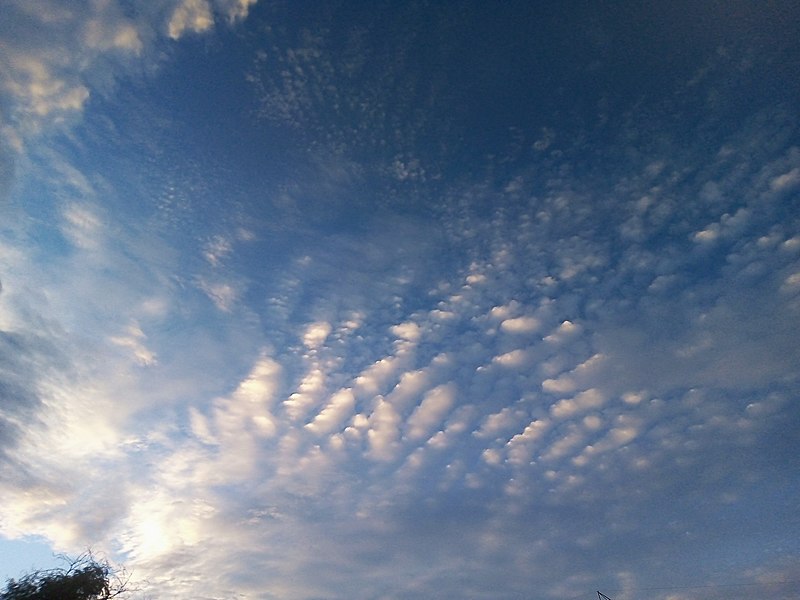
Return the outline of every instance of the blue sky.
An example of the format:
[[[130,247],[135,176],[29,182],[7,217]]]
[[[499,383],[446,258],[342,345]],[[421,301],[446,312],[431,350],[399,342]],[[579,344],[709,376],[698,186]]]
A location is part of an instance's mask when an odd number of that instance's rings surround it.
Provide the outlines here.
[[[280,2],[241,0],[74,1],[12,0],[4,3],[0,39],[0,578],[50,564],[52,552],[79,553],[88,547],[129,567],[148,597],[210,599],[592,598],[599,589],[616,600],[789,599],[800,591],[800,435],[800,173],[798,9],[791,3],[702,2],[601,4]]]

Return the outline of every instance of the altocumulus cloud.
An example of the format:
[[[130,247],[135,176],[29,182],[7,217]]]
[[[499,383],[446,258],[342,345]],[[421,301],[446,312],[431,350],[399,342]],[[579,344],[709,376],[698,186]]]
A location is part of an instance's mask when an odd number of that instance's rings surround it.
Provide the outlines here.
[[[715,598],[722,584],[730,597],[792,598],[798,577],[796,496],[800,309],[800,237],[797,117],[786,102],[798,90],[780,64],[798,65],[797,50],[773,13],[715,24],[708,40],[678,17],[690,47],[672,63],[649,51],[649,27],[617,11],[552,20],[541,10],[508,7],[489,17],[479,8],[385,7],[386,11],[295,11],[246,0],[9,4],[2,34],[3,211],[0,306],[0,532],[6,539],[37,535],[61,551],[93,545],[128,563],[155,597],[250,598],[588,597],[599,587],[619,597]],[[671,23],[675,14],[654,9],[653,20]],[[613,85],[583,85],[599,73]],[[666,26],[659,43],[678,48]]]

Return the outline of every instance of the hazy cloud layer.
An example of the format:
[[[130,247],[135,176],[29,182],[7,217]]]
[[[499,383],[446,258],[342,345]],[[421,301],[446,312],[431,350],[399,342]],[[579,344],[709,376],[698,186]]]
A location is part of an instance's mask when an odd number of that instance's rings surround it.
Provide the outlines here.
[[[0,228],[0,533],[10,539],[37,534],[62,551],[94,546],[129,564],[154,597],[231,598],[589,597],[598,588],[616,598],[791,598],[797,591],[798,368],[800,361],[800,157],[797,116],[787,101],[798,90],[776,61],[798,62],[797,50],[770,12],[746,26],[737,18],[711,29],[707,43],[682,19],[691,53],[662,61],[655,50],[628,64],[629,53],[648,48],[648,26],[639,23],[627,39],[618,32],[635,16],[563,15],[569,27],[534,9],[504,8],[490,19],[479,8],[423,10],[414,4],[374,14],[341,7],[319,12],[230,1],[147,2],[11,3],[2,34],[3,212],[15,216]],[[525,27],[511,27],[524,15],[535,32],[579,30],[582,42],[560,61]],[[661,69],[661,83],[626,78]],[[773,50],[763,44],[767,26],[776,27]],[[511,95],[512,87],[532,74],[535,81]],[[570,45],[552,33],[556,51]]]

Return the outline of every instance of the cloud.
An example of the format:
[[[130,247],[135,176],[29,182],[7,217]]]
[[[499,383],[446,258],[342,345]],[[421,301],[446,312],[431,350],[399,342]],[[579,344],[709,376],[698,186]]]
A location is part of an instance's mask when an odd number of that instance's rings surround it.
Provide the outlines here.
[[[219,12],[230,21],[233,22],[243,19],[247,17],[251,6],[254,6],[258,0],[215,0],[215,4]]]
[[[233,309],[240,295],[235,285],[230,282],[222,281],[216,281],[212,282],[201,279],[198,282],[198,286],[207,296],[220,311],[229,312]]]
[[[386,398],[393,405],[404,411],[416,401],[424,390],[429,388],[433,379],[432,370],[429,368],[412,371],[408,371],[402,374],[398,382]]]
[[[515,435],[506,443],[508,459],[508,462],[513,465],[523,465],[529,462],[533,455],[534,450],[534,446],[540,438],[550,428],[550,422],[545,419],[537,419],[528,424],[521,433]]]
[[[567,399],[563,399],[552,405],[550,412],[554,418],[560,418],[571,417],[591,409],[598,409],[604,404],[605,399],[599,391],[595,389],[591,389],[580,393],[573,398]]]
[[[369,418],[369,428],[367,435],[369,446],[369,455],[376,460],[393,460],[396,456],[399,445],[401,417],[391,404],[383,399],[379,398],[375,408]]]
[[[328,433],[338,427],[347,418],[353,414],[353,410],[355,406],[355,399],[351,390],[345,389],[337,392],[332,396],[329,402],[317,416],[306,427],[315,433],[320,434]]]
[[[428,392],[423,398],[421,403],[413,412],[408,420],[406,434],[410,440],[417,440],[428,434],[432,428],[439,424],[452,407],[455,401],[456,388],[452,385],[440,385]]]
[[[516,349],[497,356],[493,357],[492,362],[506,367],[520,367],[526,365],[529,361],[529,355],[524,349]]]
[[[519,409],[515,410],[509,407],[505,407],[498,412],[486,416],[478,430],[473,433],[480,438],[489,438],[513,427],[520,419]]]
[[[111,337],[110,340],[113,344],[129,349],[140,363],[145,366],[153,365],[157,362],[155,353],[148,349],[144,343],[146,336],[138,324],[134,323],[126,328],[124,334]]]
[[[325,374],[319,366],[315,364],[307,374],[303,378],[297,387],[297,391],[292,393],[283,403],[289,417],[294,420],[301,419],[318,401],[325,388],[325,384],[326,378]]]
[[[789,190],[795,187],[800,181],[800,167],[795,167],[789,171],[772,179],[770,182],[770,188],[774,191],[780,192]]]
[[[419,325],[413,322],[407,322],[392,327],[392,333],[403,339],[414,342],[419,340],[421,331]]]
[[[0,373],[0,395],[3,400],[0,415],[0,460],[5,461],[7,452],[15,447],[20,437],[37,419],[36,415],[43,403],[34,386],[29,385],[31,380],[43,375],[43,371],[47,368],[49,356],[56,350],[48,338],[24,333],[3,330],[0,334],[0,354],[3,358]]]
[[[370,34],[349,27],[339,46],[324,28],[293,32],[289,26],[259,31],[265,62],[254,75],[262,88],[263,116],[294,128],[297,156],[316,155],[286,176],[315,174],[288,191],[296,221],[263,200],[281,189],[268,183],[251,199],[205,204],[160,156],[190,141],[178,126],[174,146],[147,137],[146,179],[176,181],[188,204],[170,237],[154,225],[164,213],[130,180],[105,180],[120,165],[114,144],[87,139],[104,131],[94,120],[70,142],[30,156],[25,193],[53,199],[50,222],[35,208],[0,231],[3,286],[0,301],[0,490],[4,498],[2,532],[6,537],[39,534],[66,550],[92,543],[115,550],[161,594],[173,597],[473,597],[578,596],[601,579],[633,596],[639,581],[659,581],[666,563],[671,573],[691,572],[735,547],[739,562],[753,564],[752,580],[789,572],[746,550],[784,541],[778,528],[793,522],[790,502],[797,424],[797,223],[785,211],[796,155],[784,143],[768,161],[762,153],[783,126],[774,111],[753,118],[778,129],[704,129],[702,145],[669,136],[681,107],[660,105],[574,136],[533,128],[500,140],[516,149],[450,163],[458,177],[438,179],[419,136],[428,115],[406,125],[404,101],[435,98],[394,70],[362,71]],[[161,35],[183,35],[245,16],[251,2],[160,2],[135,14],[106,12],[103,23],[85,29],[90,62],[107,53],[145,61]],[[192,153],[201,185],[218,176],[229,200],[242,172],[212,171],[219,149],[210,143],[210,159]],[[39,2],[29,18],[53,30],[78,21],[78,8]],[[95,88],[66,53],[63,74],[47,62],[46,77]],[[376,63],[396,67],[420,40],[392,43]],[[35,117],[44,125],[84,103]],[[89,16],[113,2],[79,6]],[[119,117],[119,138],[137,132]],[[640,558],[655,553],[668,562],[653,566]],[[491,143],[466,135],[483,153]]]
[[[135,70],[142,63],[157,63],[160,43],[159,32],[163,31],[175,41],[188,32],[197,33],[208,31],[215,23],[215,12],[228,22],[240,21],[246,17],[255,0],[216,0],[214,7],[205,0],[161,0],[140,4],[133,10],[127,3],[115,1],[81,1],[66,6],[45,0],[11,0],[5,7],[7,25],[0,30],[4,45],[0,83],[0,89],[9,101],[4,104],[4,132],[14,141],[11,145],[20,151],[26,139],[79,118],[93,93],[104,94],[117,77]]]
[[[182,0],[175,8],[169,21],[168,26],[168,33],[170,38],[174,39],[178,39],[186,32],[201,33],[211,28],[214,23],[211,7],[207,0]]]
[[[309,324],[303,337],[303,342],[309,350],[314,350],[321,346],[325,341],[331,332],[332,328],[330,324],[326,322],[317,322],[315,323]]]
[[[500,327],[504,332],[515,334],[533,333],[539,329],[540,325],[539,321],[533,317],[517,317],[515,318],[507,319],[501,322]]]

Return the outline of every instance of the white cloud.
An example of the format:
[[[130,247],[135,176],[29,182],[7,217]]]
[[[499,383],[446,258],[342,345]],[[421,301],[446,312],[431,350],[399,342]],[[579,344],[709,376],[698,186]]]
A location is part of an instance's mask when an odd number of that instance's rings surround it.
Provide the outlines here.
[[[529,361],[529,355],[527,351],[523,349],[517,349],[492,358],[492,362],[508,368],[521,367],[526,365]]]
[[[513,436],[506,444],[508,460],[510,464],[519,466],[524,465],[530,462],[535,451],[535,444],[540,441],[543,436],[550,428],[550,422],[546,419],[535,419],[528,424],[521,433]]]
[[[597,454],[610,451],[630,443],[640,435],[641,429],[641,421],[636,417],[629,415],[620,415],[616,419],[612,428],[608,431],[604,437],[593,445],[593,452]]]
[[[579,334],[582,330],[581,324],[576,324],[569,320],[565,320],[550,334],[544,337],[544,341],[553,344],[559,344]]]
[[[493,318],[503,320],[511,319],[511,315],[518,311],[520,307],[520,303],[516,300],[512,300],[507,304],[493,307],[489,312],[489,315]]]
[[[306,347],[311,350],[319,348],[326,340],[332,331],[332,327],[330,323],[323,321],[318,321],[308,325],[303,336],[303,342]]]
[[[205,444],[216,445],[219,443],[218,439],[212,434],[209,419],[202,412],[195,407],[189,407],[190,428],[193,435]]]
[[[214,507],[200,498],[185,498],[174,494],[165,489],[155,490],[144,488],[138,491],[142,497],[133,507],[124,525],[124,530],[121,536],[124,551],[129,553],[133,560],[145,561],[150,557],[157,557],[166,555],[173,551],[193,546],[207,540],[211,533],[208,521],[216,511]]]
[[[800,289],[800,272],[796,272],[789,275],[785,278],[783,283],[780,289],[785,292],[792,292]]]
[[[551,393],[560,394],[569,393],[573,391],[577,388],[577,384],[571,376],[567,375],[563,375],[556,379],[547,379],[542,382],[542,389],[547,392]]]
[[[3,88],[11,97],[16,98],[20,106],[19,110],[34,127],[39,120],[50,119],[56,122],[67,114],[80,111],[89,97],[89,89],[81,83],[60,77],[52,72],[52,67],[41,58],[29,55],[11,55],[8,67],[11,76],[3,81]]]
[[[371,365],[355,378],[355,386],[359,394],[368,395],[375,395],[382,391],[387,387],[388,381],[395,377],[396,373],[401,369],[405,361],[401,357],[393,356],[380,359]]]
[[[413,342],[419,341],[421,334],[421,329],[418,324],[410,321],[392,327],[391,330],[393,334],[403,339]]]
[[[706,228],[698,232],[693,235],[693,240],[698,243],[710,243],[714,241],[719,237],[720,233],[720,226],[716,223],[710,225]]]
[[[328,433],[340,426],[348,417],[352,416],[355,405],[355,399],[351,389],[342,389],[335,393],[331,398],[329,402],[315,418],[305,427],[319,435]]]
[[[111,50],[118,50],[136,55],[140,54],[144,45],[139,31],[133,23],[124,21],[108,22],[101,17],[97,16],[88,21],[84,29],[83,38],[84,44],[88,47],[103,52]]]
[[[541,385],[544,391],[554,394],[566,394],[574,391],[578,389],[584,384],[588,382],[601,371],[608,358],[601,353],[596,353],[570,371],[561,375],[557,378],[549,378],[544,380]]]
[[[548,151],[548,177],[534,203],[495,205],[491,188],[507,184],[519,203],[540,174],[499,160],[490,164],[497,180],[476,182],[436,207],[452,253],[440,271],[431,248],[410,259],[422,234],[398,240],[401,250],[372,269],[356,264],[373,260],[365,245],[316,236],[313,243],[284,246],[286,277],[258,279],[259,289],[283,303],[272,313],[243,293],[249,277],[263,277],[263,268],[226,260],[237,241],[267,238],[252,219],[253,236],[189,231],[201,243],[176,249],[118,223],[99,204],[91,185],[62,169],[72,191],[53,214],[75,249],[55,265],[43,265],[1,240],[4,284],[0,298],[0,380],[5,400],[0,407],[0,460],[12,465],[0,486],[4,500],[3,535],[40,534],[63,545],[83,545],[91,535],[129,553],[132,566],[169,597],[318,597],[350,594],[355,581],[364,594],[378,597],[390,588],[409,597],[453,596],[452,580],[466,597],[523,597],[536,587],[556,597],[576,596],[610,564],[628,560],[613,550],[647,516],[655,533],[636,552],[667,540],[685,550],[684,531],[711,540],[708,532],[744,511],[751,490],[777,498],[783,470],[766,479],[761,468],[770,455],[791,455],[778,435],[765,455],[760,436],[780,430],[793,403],[764,395],[764,388],[792,387],[797,355],[790,296],[796,289],[795,224],[772,222],[766,192],[763,211],[740,211],[726,172],[736,172],[738,187],[758,163],[748,151],[726,153],[737,165],[704,164],[702,177],[679,148],[666,166],[662,159],[614,147],[635,163],[625,177],[597,181]],[[146,58],[156,35],[185,3],[169,2],[128,26],[117,20],[79,30],[90,50]],[[707,229],[736,249],[699,276],[688,240]],[[301,38],[288,78],[306,83],[324,44]],[[637,244],[617,246],[616,219],[628,210],[639,220]],[[200,3],[217,19],[244,17],[249,1]],[[160,248],[205,260],[195,278]],[[68,21],[75,10],[52,3],[36,20]],[[763,171],[760,190],[772,189],[790,166]],[[680,503],[703,497],[702,513],[684,512]],[[227,311],[215,311],[192,286],[193,281]],[[185,35],[198,23],[188,12],[176,26]],[[743,285],[746,263],[765,267]],[[696,197],[694,212],[669,200]],[[330,193],[353,199],[349,182]],[[566,583],[557,588],[538,585],[555,578]],[[602,565],[573,558],[604,556]],[[719,457],[737,456],[736,469]],[[317,233],[310,218],[303,235]],[[521,337],[541,331],[545,341]]]
[[[430,387],[432,378],[431,369],[421,369],[423,370],[409,371],[402,374],[398,383],[386,397],[391,404],[401,410],[403,410],[410,406],[420,395],[424,389]]]
[[[200,33],[209,29],[213,26],[214,22],[210,4],[207,0],[181,0],[174,10],[168,24],[168,35],[173,39],[178,39],[187,31],[196,33]]]
[[[800,234],[793,237],[784,241],[781,245],[781,249],[787,252],[795,252],[800,249]]]
[[[572,417],[590,410],[599,408],[604,404],[606,399],[602,393],[595,389],[589,389],[581,393],[570,399],[563,399],[552,405],[550,413],[553,417],[559,419]]]
[[[505,332],[515,334],[523,334],[532,333],[538,330],[540,326],[539,320],[533,317],[527,316],[523,317],[518,317],[504,320],[499,327]]]
[[[275,401],[278,383],[281,373],[281,367],[273,360],[267,356],[262,356],[255,364],[246,378],[242,380],[230,396],[214,400],[214,408],[210,416],[210,422],[213,428],[213,437],[220,448],[220,459],[236,465],[231,471],[242,470],[249,473],[255,450],[254,439],[274,436],[277,431],[276,419],[273,415],[270,408]],[[198,432],[206,439],[210,438],[201,427]]]
[[[480,438],[488,438],[493,437],[506,430],[511,428],[519,422],[520,412],[509,407],[506,407],[497,412],[486,416],[481,424],[480,428],[474,434]]]
[[[455,402],[456,390],[455,386],[451,384],[443,384],[429,391],[423,398],[421,403],[408,418],[406,429],[406,436],[411,440],[417,440],[426,436],[430,430],[442,421]]]
[[[622,395],[622,400],[627,404],[632,405],[636,405],[642,402],[646,398],[646,394],[643,392],[627,392]]]
[[[149,66],[158,61],[158,32],[163,31],[175,40],[188,32],[204,32],[214,26],[214,15],[208,0],[157,0],[139,5],[136,10],[131,10],[127,3],[111,0],[71,3],[67,5],[37,0],[10,0],[4,4],[4,17],[15,26],[4,31],[3,54],[0,59],[0,89],[10,100],[4,128],[17,141],[14,145],[21,151],[27,139],[80,116],[96,86],[109,86],[122,73],[128,72],[142,61]],[[229,22],[243,19],[256,0],[215,0],[216,11]],[[167,23],[162,21],[168,13]]]
[[[503,460],[501,451],[499,449],[491,448],[483,451],[482,456],[483,460],[488,464],[495,466],[501,464],[502,460]]]
[[[401,418],[389,402],[379,398],[375,408],[369,418],[370,427],[367,433],[369,448],[369,457],[377,460],[392,460],[396,457],[399,446],[400,428]]]
[[[156,354],[145,346],[146,336],[139,325],[135,322],[127,327],[123,335],[112,336],[110,340],[113,344],[130,349],[133,355],[140,364],[147,366],[156,364]]]
[[[576,447],[582,444],[585,439],[585,432],[578,426],[571,424],[547,449],[543,454],[543,458],[548,461],[553,461],[561,459],[568,455]]]
[[[800,184],[800,167],[796,167],[781,175],[777,176],[770,181],[770,188],[774,191],[781,192],[789,190]]]
[[[430,311],[429,316],[435,321],[447,321],[452,320],[456,318],[456,314],[452,311],[448,311],[437,309],[433,309],[435,310]]]
[[[258,0],[215,0],[215,4],[218,10],[228,21],[232,22],[246,18],[249,12],[250,7],[256,4]]]
[[[291,394],[283,403],[285,409],[289,418],[294,421],[302,419],[313,406],[318,403],[325,389],[326,375],[316,363],[303,378],[297,388],[297,391]]]
[[[220,265],[225,258],[230,255],[233,249],[230,240],[223,236],[218,235],[208,242],[204,248],[203,255],[212,267],[216,267]]]
[[[72,242],[77,247],[86,250],[95,250],[99,247],[102,240],[100,238],[104,232],[102,221],[90,206],[71,203],[64,208],[64,219],[63,232]]]
[[[241,293],[233,283],[224,281],[210,281],[200,278],[198,281],[198,286],[221,312],[229,312],[233,309]]]
[[[752,218],[752,213],[750,209],[743,207],[737,210],[734,214],[725,213],[720,217],[719,221],[711,224],[702,230],[693,234],[692,239],[697,243],[710,243],[715,241],[720,238],[727,238],[739,234]]]
[[[281,367],[275,360],[264,354],[255,363],[249,374],[237,387],[234,393],[234,398],[244,402],[268,405],[274,401],[278,384],[278,379],[281,375]]]

